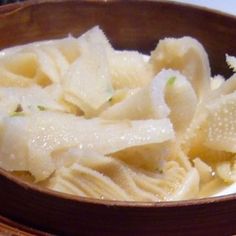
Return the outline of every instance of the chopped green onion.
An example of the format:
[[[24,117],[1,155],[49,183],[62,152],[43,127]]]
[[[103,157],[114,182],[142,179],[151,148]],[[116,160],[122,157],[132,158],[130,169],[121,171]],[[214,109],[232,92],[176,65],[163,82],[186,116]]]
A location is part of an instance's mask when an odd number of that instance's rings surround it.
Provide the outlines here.
[[[46,109],[47,108],[41,105],[38,105],[37,108],[41,111],[45,111]]]
[[[17,112],[19,111],[15,111],[11,113],[10,116],[10,117],[23,116],[26,114],[22,111],[21,111]]]
[[[173,85],[175,83],[176,77],[177,76],[173,76],[169,78],[167,82],[167,85]]]

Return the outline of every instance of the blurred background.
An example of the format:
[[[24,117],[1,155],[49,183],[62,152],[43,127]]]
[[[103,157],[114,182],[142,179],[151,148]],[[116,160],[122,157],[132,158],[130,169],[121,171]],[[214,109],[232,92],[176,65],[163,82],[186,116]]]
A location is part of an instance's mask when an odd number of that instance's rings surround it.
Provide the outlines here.
[[[191,4],[202,6],[206,6],[204,7],[215,9],[224,12],[226,12],[231,14],[236,15],[236,1],[234,0],[176,0],[174,1],[179,2]]]

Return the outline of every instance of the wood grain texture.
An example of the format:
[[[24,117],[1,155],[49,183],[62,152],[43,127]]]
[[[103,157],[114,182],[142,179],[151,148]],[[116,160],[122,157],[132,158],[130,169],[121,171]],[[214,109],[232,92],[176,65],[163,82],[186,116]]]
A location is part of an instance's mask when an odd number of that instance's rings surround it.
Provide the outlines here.
[[[0,216],[0,235],[3,236],[32,236],[36,235],[41,236],[53,236],[52,234],[44,233],[40,231],[24,226],[13,221],[5,217]]]
[[[76,36],[95,25],[100,25],[116,48],[135,49],[145,52],[150,52],[155,46],[159,39],[166,37],[176,37],[190,35],[202,42],[209,54],[212,69],[214,74],[222,73],[227,76],[229,72],[225,63],[225,53],[236,55],[235,39],[236,35],[236,18],[225,14],[190,6],[162,1],[63,1],[30,1],[0,8],[0,48],[6,47],[37,40],[63,37],[71,33]],[[20,224],[27,225],[46,232],[64,235],[125,235],[130,236],[135,235],[231,235],[236,232],[236,194],[220,198],[163,203],[132,203],[92,200],[52,192],[20,181],[4,171],[0,169],[0,214]]]

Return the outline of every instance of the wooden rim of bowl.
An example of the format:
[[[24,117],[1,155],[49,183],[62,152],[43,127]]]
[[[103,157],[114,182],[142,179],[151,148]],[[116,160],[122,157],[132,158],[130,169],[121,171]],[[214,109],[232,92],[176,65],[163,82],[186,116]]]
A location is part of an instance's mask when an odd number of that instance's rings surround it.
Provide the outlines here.
[[[26,8],[36,5],[47,3],[58,3],[67,1],[68,2],[78,2],[77,0],[26,0],[28,1],[18,2],[12,3],[0,6],[0,18],[6,16],[6,15],[10,15],[23,9]],[[215,13],[222,16],[227,16],[236,19],[235,15],[218,10],[209,8],[204,6],[196,5],[189,3],[173,1],[159,0],[126,0],[126,2],[133,3],[141,2],[150,3],[156,3],[160,4],[185,7],[197,9],[201,11],[207,11],[205,12]],[[124,0],[80,0],[79,3],[77,4],[94,4],[103,5],[119,3],[123,1]]]
[[[170,201],[153,202],[121,201],[107,200],[91,198],[77,196],[64,193],[57,192],[25,181],[0,168],[0,176],[5,179],[16,184],[23,189],[29,189],[33,192],[39,192],[45,196],[49,195],[55,198],[60,198],[69,201],[73,201],[98,205],[114,206],[125,207],[133,207],[137,208],[141,207],[164,208],[180,207],[178,206],[184,207],[197,205],[201,205],[212,204],[231,201],[236,201],[236,193],[223,196],[215,197],[210,197],[190,200]],[[8,16],[29,7],[41,4],[50,3],[56,3],[65,2],[65,0],[29,0],[24,2],[19,2],[0,6],[0,18]],[[174,6],[192,8],[196,10],[203,11],[210,13],[228,17],[232,19],[236,20],[236,16],[216,10],[210,9],[205,7],[182,3],[170,1],[160,0],[125,0],[130,3],[135,2],[143,2],[153,4],[157,3],[170,6]],[[100,5],[115,4],[123,1],[121,0],[82,0],[78,1],[74,0],[67,0],[67,2],[76,2],[79,4],[96,4]]]

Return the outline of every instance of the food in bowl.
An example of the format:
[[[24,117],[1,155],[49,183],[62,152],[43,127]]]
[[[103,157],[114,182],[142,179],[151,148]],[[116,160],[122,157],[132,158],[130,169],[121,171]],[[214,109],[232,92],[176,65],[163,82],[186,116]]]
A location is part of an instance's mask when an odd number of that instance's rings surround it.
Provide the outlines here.
[[[174,38],[166,38],[160,41],[149,57],[136,51],[118,51],[112,47],[102,30],[98,27],[93,27],[78,38],[70,36],[63,39],[38,42],[6,49],[0,51],[0,97],[1,124],[0,143],[0,167],[26,180],[56,191],[87,197],[113,200],[136,201],[165,201],[180,200],[212,196],[236,181],[235,145],[235,127],[234,116],[236,108],[234,88],[236,79],[235,75],[226,80],[220,75],[212,77],[208,57],[203,46],[195,39],[190,37]],[[236,70],[234,57],[227,55],[226,59],[229,66]]]

